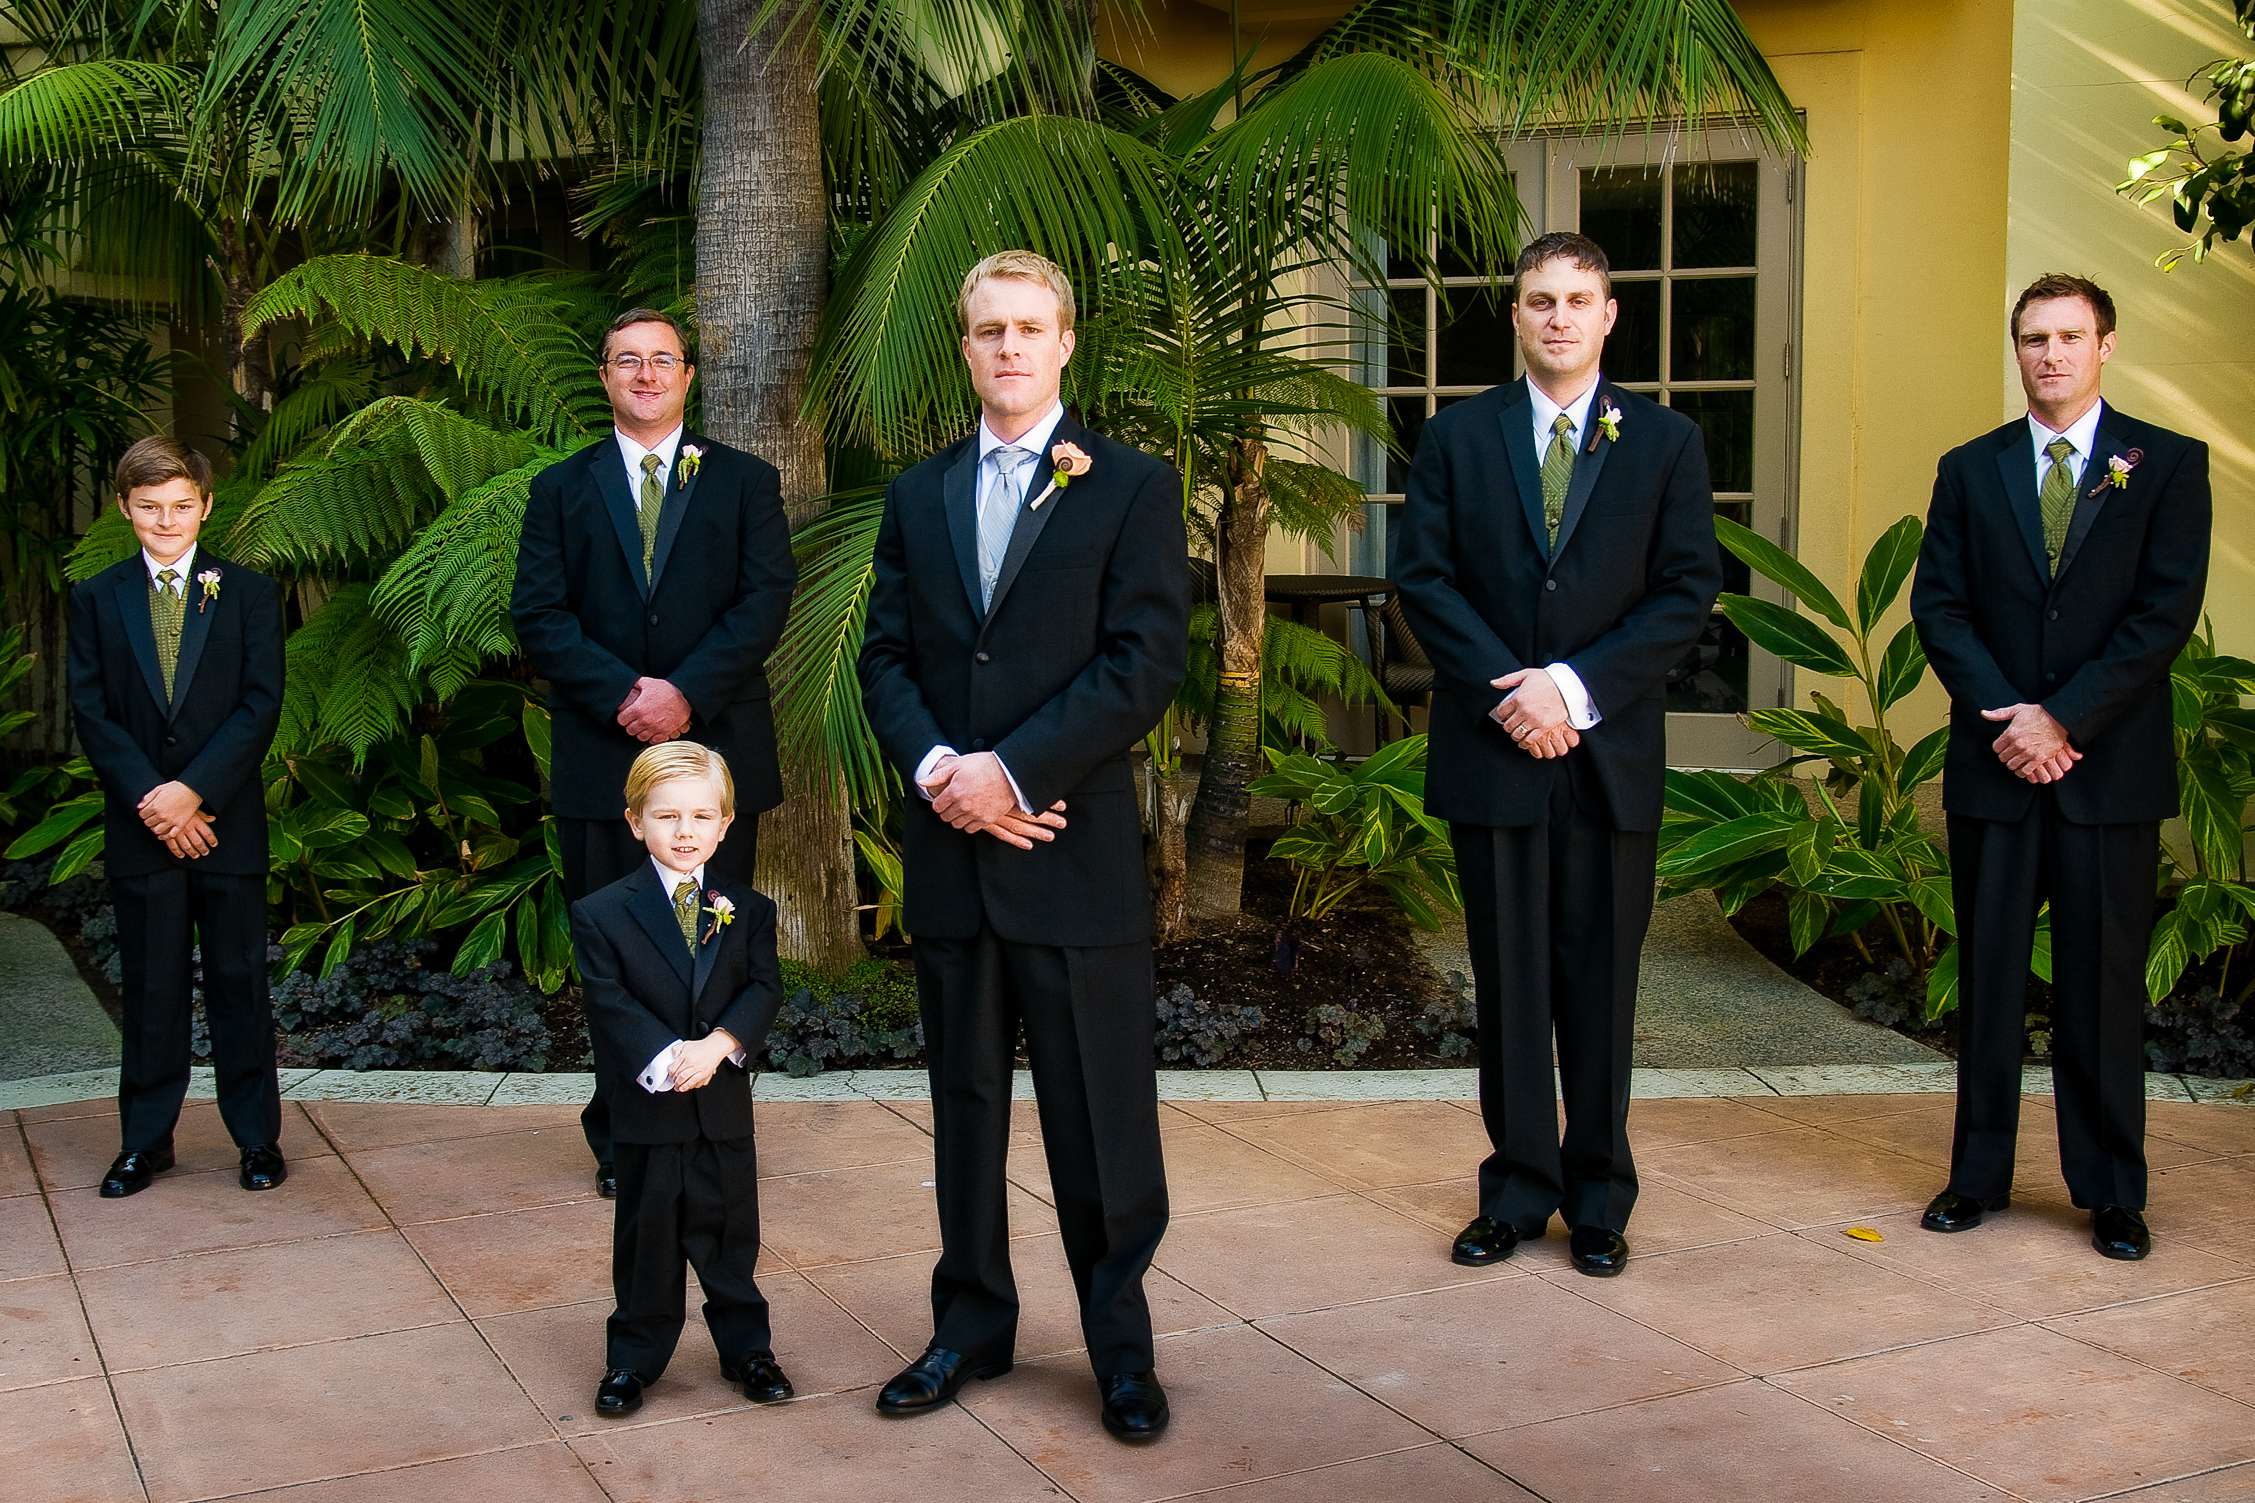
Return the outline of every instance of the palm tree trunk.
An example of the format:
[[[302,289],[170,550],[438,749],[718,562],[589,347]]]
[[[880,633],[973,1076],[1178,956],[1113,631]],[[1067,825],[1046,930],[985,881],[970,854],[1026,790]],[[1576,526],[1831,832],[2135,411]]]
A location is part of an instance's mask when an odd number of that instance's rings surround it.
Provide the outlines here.
[[[1216,544],[1218,685],[1197,792],[1187,831],[1187,904],[1192,921],[1222,920],[1241,913],[1249,783],[1260,774],[1261,657],[1266,621],[1264,574],[1270,507],[1264,475],[1267,447],[1259,437],[1244,437],[1233,443]]]
[[[715,437],[760,454],[780,469],[785,507],[795,529],[819,514],[826,485],[822,434],[800,416],[809,356],[827,288],[827,206],[819,139],[816,56],[807,35],[780,41],[781,16],[753,35],[754,0],[700,0],[700,38],[704,87],[703,160],[697,227],[697,295],[704,425]],[[856,920],[853,851],[843,788],[836,767],[784,766],[785,803],[765,819],[755,881],[778,904],[779,943],[785,957],[827,970],[839,970],[863,954]]]

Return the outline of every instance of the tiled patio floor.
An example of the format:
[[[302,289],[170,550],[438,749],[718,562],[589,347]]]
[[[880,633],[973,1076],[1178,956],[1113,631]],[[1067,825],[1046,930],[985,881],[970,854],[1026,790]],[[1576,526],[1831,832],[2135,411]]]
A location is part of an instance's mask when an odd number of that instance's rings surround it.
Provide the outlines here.
[[[2017,1205],[1980,1232],[1944,1239],[1915,1228],[1948,1151],[1947,1098],[1862,1096],[1637,1101],[1632,1115],[1645,1182],[1628,1272],[1612,1282],[1576,1276],[1557,1234],[1490,1272],[1453,1267],[1444,1240],[1469,1213],[1482,1132],[1468,1102],[1172,1102],[1163,1109],[1176,1215],[1149,1287],[1176,1424],[1156,1447],[1122,1448],[1098,1428],[1030,1107],[1022,1107],[1011,1200],[1025,1310],[1018,1369],[942,1414],[890,1423],[870,1412],[872,1389],[923,1343],[933,1246],[927,1106],[911,1101],[786,1102],[760,1108],[765,1285],[799,1402],[753,1410],[724,1385],[698,1328],[635,1420],[611,1425],[590,1417],[606,1302],[609,1207],[594,1198],[573,1110],[307,1101],[286,1107],[292,1179],[270,1196],[243,1195],[212,1106],[188,1108],[178,1170],[124,1203],[91,1190],[115,1145],[108,1101],[0,1112],[0,1495],[9,1503],[262,1497],[302,1503],[759,1500],[1068,1499],[1121,1503],[1212,1493],[1215,1503],[1641,1500],[1824,1503],[2135,1497],[2143,1503],[2255,1500],[2255,1108],[2155,1101],[2150,1114],[2155,1256],[2134,1266],[2099,1259],[2057,1176],[2049,1099],[2028,1099]]]

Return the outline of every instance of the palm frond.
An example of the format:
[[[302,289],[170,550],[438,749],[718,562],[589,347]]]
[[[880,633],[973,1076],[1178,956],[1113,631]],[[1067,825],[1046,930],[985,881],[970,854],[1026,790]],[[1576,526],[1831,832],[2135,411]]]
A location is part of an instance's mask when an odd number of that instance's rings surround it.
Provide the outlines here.
[[[461,674],[445,670],[449,654],[468,653],[476,660],[514,650],[515,640],[507,617],[518,543],[531,478],[564,455],[542,448],[524,462],[462,492],[432,523],[420,531],[379,579],[373,595],[374,608],[407,647],[410,663],[419,671],[429,671],[442,695]]]
[[[1352,651],[1317,629],[1272,616],[1265,623],[1262,652],[1262,743],[1281,750],[1303,744],[1326,748],[1331,745],[1323,699],[1333,697],[1348,706],[1375,705],[1390,713],[1394,708],[1375,677]],[[1219,658],[1215,647],[1218,613],[1211,603],[1194,606],[1189,625],[1189,652],[1185,677],[1174,703],[1188,725],[1199,726],[1211,720],[1216,698]]]
[[[1360,480],[1322,464],[1289,459],[1271,454],[1263,469],[1273,524],[1288,535],[1315,542],[1334,563],[1340,527],[1359,528],[1368,497]]]
[[[331,425],[370,400],[374,392],[373,367],[364,358],[320,363],[278,400],[237,462],[237,474],[263,479]]]
[[[778,686],[776,712],[778,745],[786,761],[808,766],[834,762],[841,768],[852,805],[863,809],[882,804],[899,792],[898,777],[880,752],[863,707],[857,671],[873,577],[872,555],[883,508],[884,486],[874,485],[831,496],[824,512],[798,531],[793,545],[800,562],[800,584],[793,610],[769,669]]]
[[[468,283],[398,259],[366,254],[336,254],[312,258],[282,275],[253,297],[243,313],[246,339],[284,318],[334,319],[365,339],[383,340],[412,355],[428,355],[451,365],[462,385],[559,446],[608,426],[609,408],[597,377],[593,345],[573,322],[569,283],[543,273]]]
[[[58,64],[38,70],[0,92],[0,162],[11,166],[74,161],[116,155],[141,145],[158,132],[177,136],[195,86],[195,75],[179,67],[127,59],[97,58]]]

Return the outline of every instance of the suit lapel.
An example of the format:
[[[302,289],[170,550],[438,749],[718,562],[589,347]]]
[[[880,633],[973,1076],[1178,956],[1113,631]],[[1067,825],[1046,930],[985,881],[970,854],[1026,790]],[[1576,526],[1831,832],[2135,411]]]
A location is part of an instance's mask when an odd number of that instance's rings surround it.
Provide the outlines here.
[[[1538,464],[1530,422],[1528,384],[1523,378],[1513,383],[1500,414],[1510,471],[1526,526],[1539,554],[1547,557],[1549,552],[1546,528],[1543,517]]]
[[[727,941],[728,926],[718,925],[717,919],[700,914],[699,941],[693,958],[691,996],[693,1004],[700,999],[713,973],[720,950]],[[713,888],[699,900],[702,908],[710,892],[719,892],[719,888]],[[708,927],[712,930],[712,938],[708,941],[702,938]]]
[[[681,934],[669,893],[661,888],[654,869],[646,858],[638,868],[628,900],[630,911],[685,985],[693,981],[691,958]]]
[[[1562,555],[1589,501],[1608,456],[1617,441],[1604,435],[1598,419],[1610,403],[1606,387],[1602,380],[1593,391],[1563,510],[1554,557]]]
[[[114,597],[127,638],[153,700],[162,709],[169,710],[158,659],[150,608],[150,580],[138,550],[129,562],[131,566],[120,573],[114,585]]]
[[[2009,506],[2039,579],[2048,582],[2052,575],[2045,549],[2035,474],[2035,454],[2026,424],[2023,420],[2008,426],[2006,440],[1996,453],[1996,464]]]
[[[658,532],[655,540],[651,573],[651,582],[663,577],[674,543],[682,527],[692,485],[683,475],[682,451],[690,446],[705,447],[703,440],[684,430],[676,451],[675,461],[661,508]]]
[[[226,570],[222,560],[199,550],[195,559],[197,575],[208,569],[220,572],[222,589],[219,597],[207,599],[193,577],[183,581],[183,618],[181,638],[174,676],[174,688],[167,714],[168,720],[176,718],[187,697],[209,634],[211,618],[225,607]]]
[[[964,452],[946,472],[943,481],[943,503],[947,527],[972,618],[978,621],[982,616],[979,587],[977,551],[976,485],[979,462],[978,444],[975,436],[964,444]]]
[[[649,594],[649,584],[642,567],[641,538],[636,500],[628,485],[623,458],[614,433],[587,447],[583,452],[590,467],[589,477],[602,501],[628,564],[628,571],[639,593],[646,599]]]
[[[2076,501],[2055,578],[2063,577],[2071,566],[2085,538],[2106,505],[2119,494],[2109,482],[2109,460],[2126,455],[2128,447],[2114,430],[2116,416],[2111,406],[2103,406],[2091,453],[2082,470]]]
[[[1069,486],[1049,490],[1055,471],[1046,451],[1038,454],[1030,472],[986,616],[991,623],[1034,544],[1048,524],[1066,502]],[[1067,414],[1059,421],[1049,440],[1051,448],[1061,442],[1079,442],[1090,435]],[[1029,503],[1049,492],[1039,508],[1029,509]],[[1095,478],[1093,469],[1083,480]]]

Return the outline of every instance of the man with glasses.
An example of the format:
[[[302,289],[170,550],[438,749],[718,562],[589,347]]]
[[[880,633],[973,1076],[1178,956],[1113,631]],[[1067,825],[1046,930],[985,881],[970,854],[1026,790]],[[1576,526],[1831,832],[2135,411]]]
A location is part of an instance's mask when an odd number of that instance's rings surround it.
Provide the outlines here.
[[[751,455],[686,430],[683,421],[695,370],[682,327],[663,311],[637,307],[620,315],[605,333],[599,354],[601,379],[613,407],[614,433],[541,472],[530,484],[510,607],[526,657],[549,684],[552,716],[551,799],[557,822],[567,901],[614,883],[649,857],[621,818],[628,767],[644,747],[689,735],[720,752],[735,774],[739,810],[755,815],[782,802],[765,663],[783,628],[796,579],[777,469]],[[605,1198],[616,1194],[608,1104],[600,1087],[581,1117]],[[715,882],[751,881],[757,821],[744,825],[709,865]]]

